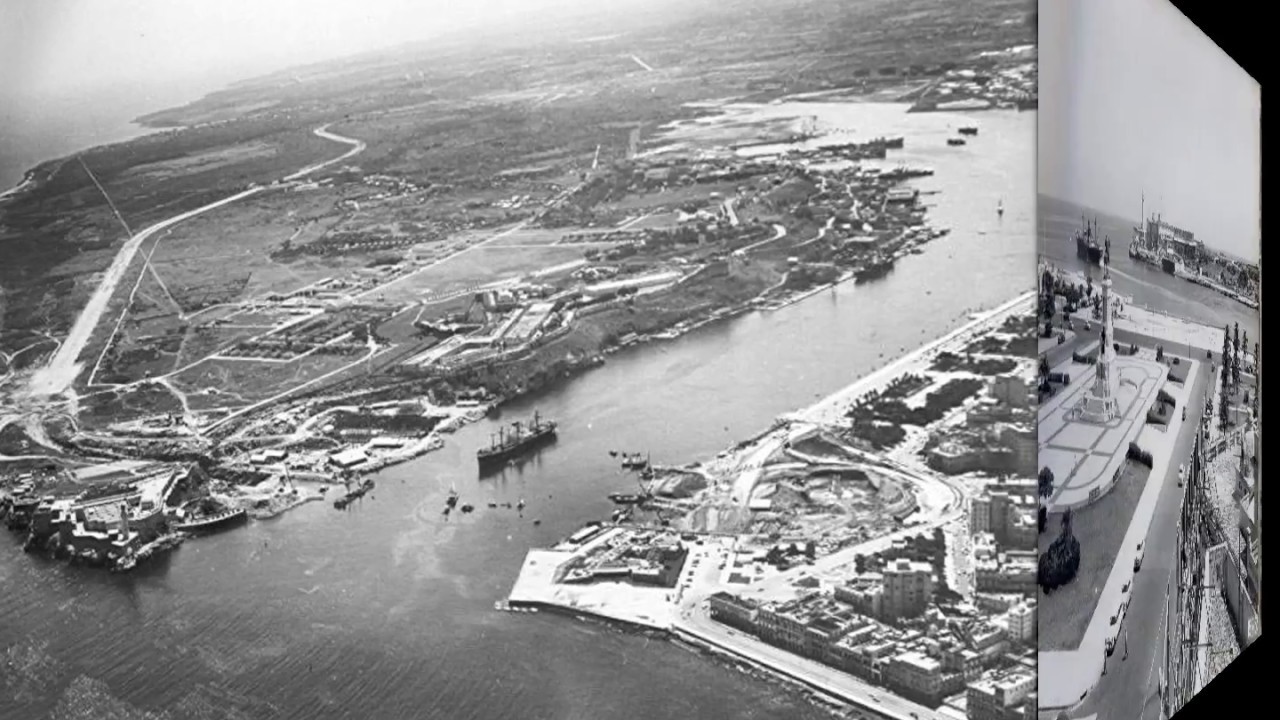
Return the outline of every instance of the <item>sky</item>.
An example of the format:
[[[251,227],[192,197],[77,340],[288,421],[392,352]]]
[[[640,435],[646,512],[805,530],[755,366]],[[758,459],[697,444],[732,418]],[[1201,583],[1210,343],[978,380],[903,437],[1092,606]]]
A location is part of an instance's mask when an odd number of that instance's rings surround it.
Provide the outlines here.
[[[152,88],[167,93],[182,85],[216,88],[226,83],[292,66],[430,38],[489,21],[556,9],[591,6],[589,0],[0,0],[0,90],[10,97],[46,100]]]
[[[1261,87],[1208,37],[1166,0],[1075,0],[1068,2],[1039,1],[1039,192],[1138,222],[1145,192],[1145,213],[1160,212],[1166,221],[1192,232],[1210,247],[1252,260],[1260,255]]]

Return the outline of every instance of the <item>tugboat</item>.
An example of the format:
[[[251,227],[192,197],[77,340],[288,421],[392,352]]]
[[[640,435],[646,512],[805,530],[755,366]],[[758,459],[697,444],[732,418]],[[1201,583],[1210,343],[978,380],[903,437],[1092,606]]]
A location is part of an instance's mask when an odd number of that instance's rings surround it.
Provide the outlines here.
[[[502,428],[491,439],[491,446],[477,450],[477,457],[480,464],[486,466],[505,461],[541,443],[555,438],[557,425],[554,421],[545,421],[535,412],[532,421],[526,425],[518,421],[513,424],[513,431],[507,432]]]
[[[1087,219],[1082,217],[1083,224],[1075,233],[1074,238],[1076,243],[1077,255],[1080,259],[1094,265],[1101,265],[1106,253],[1105,248],[1098,242],[1097,235],[1096,222],[1090,223]]]

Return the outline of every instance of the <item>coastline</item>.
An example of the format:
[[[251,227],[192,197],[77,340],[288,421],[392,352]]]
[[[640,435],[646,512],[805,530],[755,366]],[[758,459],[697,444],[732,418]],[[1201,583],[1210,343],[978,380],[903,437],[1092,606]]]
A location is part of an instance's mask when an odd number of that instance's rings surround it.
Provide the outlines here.
[[[547,549],[530,548],[505,605],[514,608],[525,607],[538,608],[581,619],[588,618],[624,628],[638,628],[645,632],[660,632],[664,636],[758,670],[835,702],[852,704],[883,717],[905,719],[911,715],[876,699],[870,706],[866,695],[885,692],[841,671],[797,657],[771,663],[772,646],[763,645],[758,653],[747,637],[741,642],[720,640],[697,626],[703,618],[695,615],[683,592],[663,598],[671,589],[640,587],[611,581],[576,587],[573,592],[557,592],[554,577],[561,565],[585,549],[607,540],[610,533],[622,526],[603,524],[604,532],[572,548],[563,541]],[[778,427],[792,422],[819,426],[837,424],[838,416],[851,401],[929,360],[938,351],[982,333],[1001,332],[998,324],[1015,313],[1032,309],[1036,293],[1027,291],[989,310],[976,312],[960,326],[862,376],[811,405],[778,418],[772,426],[734,444],[715,459],[698,462],[742,464],[759,451],[758,444],[776,436]],[[698,532],[703,539],[721,536],[717,533]],[[942,717],[947,713],[941,707],[928,717]],[[736,542],[730,535],[720,541]]]

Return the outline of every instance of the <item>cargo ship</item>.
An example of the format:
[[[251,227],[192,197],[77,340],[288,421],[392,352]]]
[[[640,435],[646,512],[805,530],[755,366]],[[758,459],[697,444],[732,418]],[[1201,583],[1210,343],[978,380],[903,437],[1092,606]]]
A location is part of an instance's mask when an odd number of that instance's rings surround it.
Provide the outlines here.
[[[870,280],[881,278],[888,274],[893,268],[895,261],[893,257],[875,257],[869,261],[866,265],[858,270],[854,274],[855,284],[866,282]]]
[[[491,437],[491,445],[477,451],[477,459],[483,466],[510,459],[544,442],[555,438],[557,425],[554,421],[543,421],[536,411],[533,418],[528,424],[517,422],[512,424],[512,430],[508,432],[501,428],[497,434]]]
[[[176,522],[173,526],[175,530],[183,532],[206,532],[221,528],[247,519],[247,511],[242,508],[230,508],[214,514],[201,517],[193,517]]]
[[[1105,256],[1109,254],[1108,248],[1098,241],[1097,236],[1096,221],[1091,223],[1083,217],[1083,227],[1076,230],[1074,237],[1076,243],[1077,255],[1080,259],[1094,265],[1101,265]],[[1106,243],[1109,247],[1109,238]]]

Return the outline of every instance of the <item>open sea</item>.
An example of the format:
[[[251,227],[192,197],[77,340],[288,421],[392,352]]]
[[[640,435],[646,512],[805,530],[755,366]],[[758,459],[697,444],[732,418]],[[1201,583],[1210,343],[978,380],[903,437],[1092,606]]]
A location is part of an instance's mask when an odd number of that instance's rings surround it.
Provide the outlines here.
[[[1250,308],[1213,290],[1170,275],[1157,268],[1128,257],[1128,247],[1139,220],[1115,217],[1056,198],[1040,195],[1038,202],[1038,250],[1042,258],[1063,269],[1091,273],[1096,280],[1101,277],[1101,269],[1078,259],[1073,234],[1082,224],[1082,215],[1092,220],[1096,215],[1100,234],[1110,236],[1112,244],[1111,269],[1115,289],[1120,294],[1132,297],[1134,304],[1190,320],[1218,327],[1239,323],[1241,332],[1247,331],[1250,338],[1261,338],[1259,310]]]

